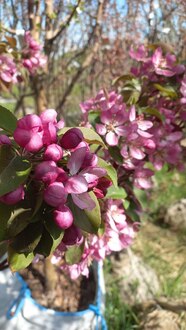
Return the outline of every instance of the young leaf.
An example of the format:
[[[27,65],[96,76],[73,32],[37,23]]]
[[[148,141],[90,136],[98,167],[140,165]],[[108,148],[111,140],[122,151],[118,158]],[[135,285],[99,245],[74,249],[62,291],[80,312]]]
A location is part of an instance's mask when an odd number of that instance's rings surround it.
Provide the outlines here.
[[[103,146],[105,148],[107,148],[100,136],[92,129],[84,127],[78,127],[78,129],[80,129],[83,134],[85,141],[89,143],[90,144],[95,144]],[[67,127],[58,131],[58,136],[62,136],[65,132],[69,130],[72,127]]]
[[[11,247],[9,247],[8,250],[8,263],[12,272],[21,271],[19,270],[24,269],[29,266],[29,264],[33,261],[34,257],[34,253],[32,253],[32,252],[28,254],[18,253]]]
[[[0,106],[0,128],[4,129],[6,131],[11,134],[13,133],[17,125],[17,120],[15,116],[7,109],[1,105]]]
[[[156,117],[157,118],[162,121],[164,120],[164,119],[163,115],[155,108],[148,107],[144,108],[141,108],[142,112],[145,113],[149,114]]]
[[[81,259],[84,249],[84,244],[82,244],[78,246],[76,245],[69,247],[68,248],[66,252],[65,253],[65,259],[66,263],[70,265],[77,264]]]
[[[0,196],[1,196],[14,190],[19,187],[22,183],[24,183],[28,176],[30,172],[31,168],[31,164],[26,160],[16,155],[9,161],[9,163],[2,170],[0,174]],[[0,161],[5,161],[2,159],[0,159]]]
[[[117,182],[117,173],[113,166],[102,159],[100,158],[98,158],[98,166],[102,167],[103,168],[107,171],[107,175],[110,179],[115,187],[117,187],[118,183]]]
[[[166,97],[170,97],[172,99],[176,99],[178,97],[177,93],[173,87],[171,86],[163,86],[159,84],[155,83],[154,86],[155,87],[161,92],[159,93]]]
[[[127,194],[124,188],[120,187],[116,187],[112,186],[108,188],[106,198],[115,199],[123,199],[127,197]]]

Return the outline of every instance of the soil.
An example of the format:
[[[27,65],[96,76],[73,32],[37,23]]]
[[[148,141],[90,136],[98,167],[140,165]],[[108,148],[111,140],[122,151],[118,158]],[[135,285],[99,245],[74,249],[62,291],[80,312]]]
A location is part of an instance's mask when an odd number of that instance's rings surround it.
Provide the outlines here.
[[[44,269],[44,262],[38,262],[31,265],[26,269],[20,272],[20,274],[24,279],[27,283],[31,291],[33,298],[40,304],[45,307],[53,309],[57,311],[74,312],[86,309],[89,305],[94,303],[96,294],[96,284],[94,272],[92,268],[90,269],[89,278],[81,276],[76,280],[72,280],[66,275],[58,268],[56,266],[56,270],[58,278],[57,284],[55,290],[52,292],[46,293],[46,287]]]

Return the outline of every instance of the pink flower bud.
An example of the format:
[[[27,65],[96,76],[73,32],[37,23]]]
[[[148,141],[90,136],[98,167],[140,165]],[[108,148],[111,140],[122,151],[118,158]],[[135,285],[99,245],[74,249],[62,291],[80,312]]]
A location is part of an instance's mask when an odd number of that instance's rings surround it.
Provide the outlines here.
[[[67,206],[63,205],[64,206],[61,206],[56,210],[53,212],[54,218],[54,220],[58,227],[63,228],[61,229],[66,229],[70,227],[72,225],[73,221],[73,216],[71,211]]]
[[[60,141],[61,146],[66,149],[73,149],[77,147],[79,143],[83,140],[83,135],[80,129],[76,128],[71,128],[73,129],[69,129],[62,137]]]
[[[24,199],[24,190],[22,185],[20,186],[15,190],[4,195],[0,197],[0,201],[6,203],[4,204],[12,205],[17,203],[23,199]]]
[[[3,134],[1,134],[0,137],[0,145],[4,144],[11,145],[11,141],[8,136],[7,136]]]
[[[40,114],[40,118],[43,124],[46,124],[51,123],[56,124],[57,122],[56,117],[57,119],[57,112],[53,109],[48,109],[44,111]]]
[[[66,245],[72,245],[76,244],[78,245],[82,243],[83,239],[82,233],[81,232],[79,228],[72,224],[73,225],[66,230],[65,229],[65,233],[63,237],[62,242]]]
[[[54,161],[43,161],[43,162],[37,165],[35,169],[35,179],[42,181],[45,183],[49,184],[55,181],[58,176],[60,172],[59,169]]]
[[[60,207],[58,206],[64,205],[67,199],[67,195],[65,191],[65,189],[62,183],[60,182],[53,182],[45,189],[44,194],[44,199],[46,203],[50,205],[56,207]]]
[[[56,144],[53,144],[49,145],[46,149],[44,153],[44,159],[47,160],[52,160],[56,162],[58,161],[62,158],[63,154],[62,148],[58,145]]]
[[[43,146],[43,139],[42,141],[43,131],[42,124],[40,119],[37,115],[33,115],[29,114],[31,115],[26,115],[26,116],[19,120],[18,119],[17,127],[14,132],[14,138],[16,142],[17,143],[28,151],[31,152],[36,152],[40,150]]]

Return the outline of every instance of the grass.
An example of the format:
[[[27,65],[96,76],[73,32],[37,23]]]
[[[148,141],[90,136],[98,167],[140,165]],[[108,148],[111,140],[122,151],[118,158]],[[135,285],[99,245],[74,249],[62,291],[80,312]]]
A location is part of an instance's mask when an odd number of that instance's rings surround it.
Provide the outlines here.
[[[138,329],[139,325],[139,321],[137,316],[133,310],[129,305],[123,303],[120,297],[119,287],[118,284],[118,280],[114,279],[112,273],[112,267],[111,263],[109,259],[108,258],[105,262],[104,266],[106,281],[106,310],[105,315],[107,323],[108,329],[109,330],[129,330]]]
[[[155,174],[155,186],[153,190],[149,192],[144,192],[140,190],[136,190],[139,199],[145,211],[142,217],[141,229],[132,247],[133,252],[143,258],[144,262],[154,269],[159,279],[161,288],[158,295],[173,299],[181,299],[186,297],[186,230],[174,231],[169,228],[159,221],[159,217],[164,217],[166,208],[182,198],[186,198],[186,186],[185,173],[178,173],[176,170],[172,172],[168,172],[166,166],[159,172]],[[139,329],[139,320],[138,315],[133,308],[127,305],[127,302],[123,303],[120,297],[118,282],[113,276],[111,269],[111,265],[108,259],[105,264],[106,292],[106,318],[109,330],[128,330]],[[183,313],[184,322],[182,330],[185,329],[185,313]]]

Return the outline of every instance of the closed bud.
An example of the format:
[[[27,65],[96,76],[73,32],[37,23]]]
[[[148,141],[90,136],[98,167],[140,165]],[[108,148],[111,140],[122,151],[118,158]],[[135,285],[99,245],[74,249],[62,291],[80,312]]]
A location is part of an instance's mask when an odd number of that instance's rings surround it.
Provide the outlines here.
[[[24,189],[22,185],[20,186],[15,190],[4,195],[0,197],[0,201],[6,204],[11,205],[12,205],[17,203],[23,199],[24,199]]]
[[[72,225],[73,221],[73,216],[71,211],[67,206],[63,205],[64,206],[61,206],[56,210],[53,212],[54,220],[58,227],[60,227],[62,229],[66,229],[70,227]]]
[[[71,128],[73,129],[69,129],[62,137],[60,141],[61,146],[65,149],[73,149],[77,147],[79,143],[83,140],[83,135],[80,129],[76,128]]]
[[[60,207],[58,206],[64,205],[67,199],[67,195],[65,191],[65,189],[62,183],[60,182],[53,182],[45,189],[44,194],[44,198],[45,202],[51,206],[56,207]]]

